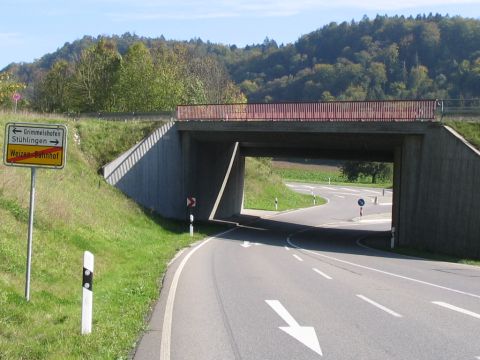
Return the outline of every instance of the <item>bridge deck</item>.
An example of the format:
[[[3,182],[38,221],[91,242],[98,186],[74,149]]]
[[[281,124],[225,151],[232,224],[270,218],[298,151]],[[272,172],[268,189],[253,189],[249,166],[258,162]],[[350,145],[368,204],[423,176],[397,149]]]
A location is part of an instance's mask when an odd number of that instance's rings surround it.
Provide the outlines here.
[[[209,121],[257,121],[261,120],[282,121],[376,121],[380,122],[401,121],[434,121],[438,102],[434,100],[397,100],[393,101],[348,101],[305,103],[244,104],[196,105],[181,105],[177,107],[177,120],[184,121],[204,120]]]

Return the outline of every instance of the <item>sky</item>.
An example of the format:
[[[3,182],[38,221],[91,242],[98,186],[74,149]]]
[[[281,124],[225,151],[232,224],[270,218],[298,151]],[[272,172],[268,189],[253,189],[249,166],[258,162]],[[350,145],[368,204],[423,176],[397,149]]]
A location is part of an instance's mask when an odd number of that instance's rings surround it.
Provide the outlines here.
[[[262,43],[266,37],[273,39],[280,45],[295,42],[300,36],[311,32],[333,21],[338,22],[355,20],[360,21],[364,15],[372,18],[378,15],[411,15],[435,13],[454,15],[480,19],[480,0],[274,0],[79,0],[0,0],[0,70],[12,62],[31,62],[62,47],[66,42],[72,42],[86,35],[120,35],[126,32],[134,33],[140,36],[155,37],[163,36],[170,40],[189,40],[193,38],[242,47],[249,44]]]

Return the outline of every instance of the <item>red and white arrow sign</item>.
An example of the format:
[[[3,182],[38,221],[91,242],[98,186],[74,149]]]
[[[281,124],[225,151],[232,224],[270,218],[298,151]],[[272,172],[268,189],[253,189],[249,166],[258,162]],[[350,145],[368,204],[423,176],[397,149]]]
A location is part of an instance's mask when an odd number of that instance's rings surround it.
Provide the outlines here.
[[[188,208],[192,208],[196,206],[196,198],[194,197],[187,197],[187,206]]]

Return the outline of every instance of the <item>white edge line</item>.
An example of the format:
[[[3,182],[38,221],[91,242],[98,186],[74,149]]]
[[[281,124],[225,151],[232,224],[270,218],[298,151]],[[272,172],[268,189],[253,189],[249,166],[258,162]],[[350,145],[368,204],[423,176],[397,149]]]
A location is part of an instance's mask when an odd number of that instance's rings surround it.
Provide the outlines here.
[[[380,309],[386,312],[395,317],[401,318],[402,316],[394,311],[368,298],[363,295],[357,294],[356,296],[363,300]]]
[[[299,261],[301,262],[304,260],[298,256],[299,255],[293,254],[293,257]]]
[[[169,291],[165,308],[164,319],[162,328],[162,332],[160,354],[160,360],[170,360],[171,336],[172,323],[173,315],[173,311],[175,296],[180,276],[186,264],[191,256],[204,245],[214,238],[224,235],[237,229],[233,228],[208,238],[195,247],[183,258],[174,275]]]
[[[285,246],[285,249],[288,251],[290,251],[290,248],[287,246]]]
[[[443,307],[451,310],[465,314],[471,316],[475,318],[480,319],[480,314],[461,308],[444,302],[438,301],[432,301],[432,303]]]
[[[350,265],[356,267],[380,273],[394,277],[422,284],[456,293],[480,299],[480,295],[475,294],[443,286],[416,279],[401,275],[393,273],[370,267],[350,262],[316,252],[310,250],[304,249],[291,242],[291,238],[292,234],[287,238],[287,241],[290,246],[305,252],[309,253],[342,263]],[[312,229],[310,227],[306,230],[297,232],[298,233],[305,232]]]
[[[333,280],[331,279],[333,278],[323,272],[315,268],[312,268],[313,272],[314,271],[325,278],[329,280]]]

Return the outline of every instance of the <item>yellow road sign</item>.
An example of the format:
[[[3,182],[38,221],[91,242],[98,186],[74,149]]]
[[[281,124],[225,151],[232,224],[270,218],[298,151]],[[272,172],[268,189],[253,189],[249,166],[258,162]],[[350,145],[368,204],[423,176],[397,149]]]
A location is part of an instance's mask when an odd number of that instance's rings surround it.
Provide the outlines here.
[[[6,126],[5,136],[4,157],[4,164],[12,166],[45,167],[50,168],[63,168],[65,164],[66,144],[66,136],[67,130],[64,125],[31,124],[19,123],[8,123]]]

